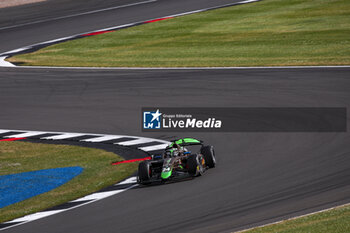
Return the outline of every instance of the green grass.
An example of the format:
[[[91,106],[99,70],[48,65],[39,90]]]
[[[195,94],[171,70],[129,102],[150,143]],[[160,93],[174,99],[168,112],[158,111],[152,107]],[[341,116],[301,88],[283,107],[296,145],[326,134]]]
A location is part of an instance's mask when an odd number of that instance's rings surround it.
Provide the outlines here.
[[[0,142],[0,175],[12,174],[37,170],[61,167],[76,166],[80,166],[85,169],[81,174],[65,184],[51,191],[11,205],[0,209],[0,222],[6,221],[49,208],[66,202],[86,195],[115,183],[131,175],[137,169],[137,164],[121,164],[117,166],[112,166],[110,162],[123,160],[122,158],[113,153],[102,150],[76,146],[56,145],[41,144],[24,142],[6,142]]]
[[[345,205],[347,206],[338,207],[334,209],[319,213],[310,215],[303,217],[284,221],[280,223],[270,225],[262,227],[258,227],[247,231],[242,232],[249,233],[268,233],[272,232],[279,233],[318,233],[322,232],[327,233],[346,233],[350,232],[350,205]]]
[[[8,60],[24,65],[55,66],[129,67],[177,67],[248,66],[313,65],[350,65],[350,0],[265,0],[260,2],[226,8],[175,18],[95,36],[54,45],[30,54],[14,56]]]

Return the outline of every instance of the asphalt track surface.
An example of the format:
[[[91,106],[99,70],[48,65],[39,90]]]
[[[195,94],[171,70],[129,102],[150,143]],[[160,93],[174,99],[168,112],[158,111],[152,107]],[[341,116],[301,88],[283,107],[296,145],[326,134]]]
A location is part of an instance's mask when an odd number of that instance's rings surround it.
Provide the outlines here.
[[[181,107],[350,107],[350,68],[344,68],[213,70],[99,70],[0,68],[0,128],[17,129],[137,135],[150,137],[195,136],[215,146],[218,159],[218,166],[197,179],[165,185],[136,188],[94,203],[6,230],[5,232],[169,232],[228,232],[350,202],[350,134],[346,133],[214,133],[174,134],[140,133],[141,107],[150,106]],[[38,25],[8,30],[6,36],[13,38],[9,46],[0,41],[1,52],[22,46],[26,39],[18,36],[22,33],[35,31]],[[28,38],[32,43],[42,41],[59,34],[51,24],[60,24],[55,21],[41,26],[47,30],[39,34],[29,33]],[[64,24],[55,27],[62,33],[66,33]],[[127,12],[134,13],[134,7]],[[160,10],[152,9],[161,15]],[[185,101],[184,92],[188,95]],[[202,1],[205,5],[210,1]]]

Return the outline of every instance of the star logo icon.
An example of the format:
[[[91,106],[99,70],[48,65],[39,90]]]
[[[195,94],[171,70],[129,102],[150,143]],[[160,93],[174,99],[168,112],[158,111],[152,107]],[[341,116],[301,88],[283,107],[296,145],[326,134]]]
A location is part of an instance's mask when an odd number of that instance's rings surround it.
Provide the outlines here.
[[[159,115],[160,117],[162,113],[159,112],[159,110],[158,108],[156,112],[151,114],[152,115],[152,119],[151,122],[153,122],[155,120],[159,121]]]
[[[151,111],[143,111],[143,129],[161,129],[161,122],[162,114],[158,108],[155,112],[155,110]]]

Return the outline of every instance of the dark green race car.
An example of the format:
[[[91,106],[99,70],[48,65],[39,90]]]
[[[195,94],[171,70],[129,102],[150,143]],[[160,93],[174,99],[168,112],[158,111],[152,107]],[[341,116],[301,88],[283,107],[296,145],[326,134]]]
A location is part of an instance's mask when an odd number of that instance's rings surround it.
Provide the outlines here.
[[[162,155],[152,155],[150,160],[144,161],[139,164],[137,180],[141,184],[150,184],[153,182],[163,182],[190,177],[201,176],[207,169],[215,167],[216,163],[215,154],[213,146],[204,146],[202,141],[192,138],[182,138],[172,141],[171,143],[164,151]],[[189,149],[196,149],[197,153],[194,153]]]

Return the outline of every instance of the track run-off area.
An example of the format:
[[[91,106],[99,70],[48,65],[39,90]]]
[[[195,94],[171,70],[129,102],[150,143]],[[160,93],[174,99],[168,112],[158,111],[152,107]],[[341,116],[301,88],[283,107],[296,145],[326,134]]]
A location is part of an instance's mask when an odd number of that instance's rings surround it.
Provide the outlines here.
[[[348,203],[350,199],[350,158],[349,133],[186,133],[141,133],[141,108],[147,106],[186,107],[350,107],[350,69],[345,67],[316,68],[194,69],[69,69],[19,68],[0,68],[0,128],[36,131],[91,133],[101,135],[128,135],[165,140],[176,137],[189,136],[198,138],[215,147],[218,166],[197,179],[165,185],[146,187],[139,186],[90,204],[8,229],[3,232],[167,232],[230,232],[268,223]],[[65,17],[69,4],[63,9],[56,8],[56,15],[50,13],[50,2],[41,5],[42,16],[36,13],[21,16],[18,20],[21,25],[14,28],[6,28],[12,23],[3,19],[0,31],[0,53],[29,45],[98,29],[156,18],[228,3],[233,1],[197,1],[160,1],[89,14],[72,10],[68,15],[77,14],[73,17]],[[89,0],[85,12],[115,6],[109,1],[105,1],[106,6],[96,6]],[[132,1],[120,1],[120,5],[132,4]],[[8,16],[1,13],[0,19]],[[31,25],[31,21],[41,21]],[[22,6],[16,9],[26,9]]]

